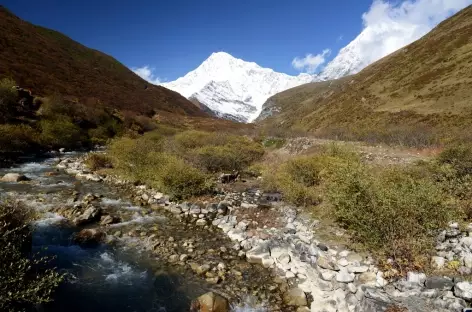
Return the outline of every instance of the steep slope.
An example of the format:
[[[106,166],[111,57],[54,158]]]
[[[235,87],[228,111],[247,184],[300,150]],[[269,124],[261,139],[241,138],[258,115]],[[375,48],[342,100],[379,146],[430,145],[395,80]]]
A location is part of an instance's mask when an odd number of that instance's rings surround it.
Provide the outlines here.
[[[35,95],[48,95],[57,92],[67,97],[75,98],[86,104],[91,99],[100,101],[104,104],[119,109],[148,114],[159,111],[192,116],[207,116],[198,107],[177,93],[158,86],[151,85],[136,75],[130,70],[113,58],[101,52],[86,47],[58,32],[31,24],[18,18],[0,5],[0,78],[5,77],[13,78],[20,86],[31,89]]]
[[[390,136],[403,131],[405,136],[416,136],[419,131],[426,136],[435,134],[445,140],[466,135],[472,128],[472,6],[470,6],[438,25],[435,29],[419,40],[367,67],[358,74],[330,82],[312,83],[288,90],[272,97],[265,104],[260,120],[266,118],[263,123],[268,127],[305,130],[326,135],[353,135],[360,139],[364,139],[373,134],[382,132],[384,136]]]
[[[306,83],[314,81],[316,77],[304,74],[295,77],[276,72],[271,69],[261,67],[255,63],[241,60],[233,57],[229,54],[224,52],[218,52],[213,54],[196,69],[184,76],[172,82],[161,84],[165,87],[178,92],[188,98],[192,98],[205,105],[222,117],[243,121],[251,121],[259,115],[263,103],[271,96],[281,91]]]

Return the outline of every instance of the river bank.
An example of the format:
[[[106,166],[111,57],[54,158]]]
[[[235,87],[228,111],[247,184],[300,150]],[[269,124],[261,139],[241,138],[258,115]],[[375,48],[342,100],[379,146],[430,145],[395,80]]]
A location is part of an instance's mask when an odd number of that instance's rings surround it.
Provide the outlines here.
[[[231,300],[234,311],[384,311],[395,306],[406,308],[410,311],[461,311],[472,298],[468,283],[459,276],[452,278],[441,275],[428,276],[410,271],[405,279],[389,281],[368,255],[354,253],[344,246],[325,244],[317,235],[318,223],[299,209],[281,202],[279,194],[266,194],[256,189],[249,189],[243,192],[227,191],[203,201],[193,202],[171,202],[167,196],[143,185],[136,185],[112,176],[89,171],[84,165],[82,155],[69,154],[61,159],[48,159],[24,164],[16,168],[5,169],[0,173],[15,172],[25,174],[32,181],[16,183],[0,183],[1,194],[23,201],[42,215],[35,226],[34,245],[39,251],[47,245],[49,254],[57,256],[59,269],[69,272],[74,277],[58,290],[55,303],[43,307],[44,311],[70,310],[109,311],[126,306],[131,311],[148,311],[150,307],[164,311],[188,311],[191,301],[210,289]],[[438,255],[434,260],[440,264],[442,258],[468,257],[469,234],[459,231],[454,223],[438,242]],[[85,242],[76,239],[83,230],[105,234],[91,237],[101,240],[90,247],[87,235]],[[122,298],[123,294],[131,294],[132,300]],[[65,299],[74,295],[77,302]]]
[[[90,172],[85,168],[81,159],[63,161],[60,166],[70,173],[86,179],[100,180],[106,183],[123,186],[136,202],[169,212],[178,220],[189,222],[208,230],[226,234],[234,243],[233,248],[239,250],[238,255],[247,261],[271,269],[277,275],[276,280],[285,282],[288,287],[278,285],[283,294],[284,302],[296,307],[298,311],[383,311],[395,307],[404,308],[410,311],[422,311],[427,308],[437,311],[459,311],[468,306],[469,297],[465,290],[470,286],[459,276],[451,277],[451,273],[428,276],[422,273],[409,272],[404,279],[388,280],[387,275],[391,272],[382,272],[374,264],[374,260],[367,255],[358,254],[349,250],[345,246],[325,245],[317,235],[317,222],[305,214],[302,209],[277,201],[280,197],[262,193],[258,190],[249,190],[245,192],[234,192],[228,191],[214,197],[202,207],[201,203],[172,203],[162,194],[143,185],[134,185],[113,176],[103,176]],[[438,246],[446,244],[460,253],[462,258],[471,251],[462,248],[464,240],[468,240],[469,232],[459,232],[453,223],[444,239],[438,241]],[[228,206],[227,214],[211,214],[221,206]]]

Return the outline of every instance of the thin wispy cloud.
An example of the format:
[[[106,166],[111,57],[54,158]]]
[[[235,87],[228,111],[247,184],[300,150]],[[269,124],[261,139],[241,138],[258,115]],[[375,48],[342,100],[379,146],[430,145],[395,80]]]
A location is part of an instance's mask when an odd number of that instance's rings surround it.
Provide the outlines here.
[[[319,54],[315,55],[311,54],[307,54],[304,58],[301,58],[297,57],[292,60],[292,66],[296,69],[300,71],[312,74],[316,72],[318,68],[326,62],[326,57],[330,55],[331,51],[330,49],[325,49]]]
[[[132,71],[145,80],[153,84],[158,85],[165,81],[158,77],[154,74],[155,69],[150,67],[146,65],[146,66],[141,67],[137,68],[132,68]]]
[[[341,35],[337,38],[337,42],[339,42],[343,40],[345,38],[343,37],[345,36]]]

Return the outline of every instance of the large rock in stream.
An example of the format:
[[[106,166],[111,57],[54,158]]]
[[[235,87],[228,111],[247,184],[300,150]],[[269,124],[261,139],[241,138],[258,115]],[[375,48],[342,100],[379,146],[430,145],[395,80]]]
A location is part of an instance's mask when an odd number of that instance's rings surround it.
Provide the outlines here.
[[[93,206],[90,206],[78,217],[73,220],[73,223],[78,226],[84,225],[99,221],[102,213],[101,209]]]
[[[0,180],[3,182],[16,182],[29,181],[32,179],[30,179],[24,175],[16,173],[6,173]]]
[[[97,229],[85,229],[75,234],[73,239],[75,243],[82,247],[88,248],[92,248],[97,246],[104,241],[106,237],[105,233]]]
[[[230,307],[227,299],[213,292],[209,292],[194,300],[191,305],[190,312],[230,312]]]

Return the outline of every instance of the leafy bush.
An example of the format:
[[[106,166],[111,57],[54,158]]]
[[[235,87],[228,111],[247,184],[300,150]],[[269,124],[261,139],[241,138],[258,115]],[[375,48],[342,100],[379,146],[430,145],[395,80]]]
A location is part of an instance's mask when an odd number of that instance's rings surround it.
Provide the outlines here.
[[[69,118],[65,116],[62,116],[58,118],[53,120],[45,119],[40,122],[41,132],[42,130],[40,139],[43,144],[49,146],[57,148],[62,147],[72,147],[79,146],[81,142],[82,136],[81,130],[78,126],[71,122]]]
[[[90,169],[94,171],[107,168],[111,168],[112,167],[112,163],[111,158],[104,154],[92,153],[90,154],[89,154],[85,161],[85,163]]]
[[[217,135],[213,133],[206,132],[193,130],[189,130],[176,134],[174,138],[177,144],[181,146],[186,149],[193,149],[205,146],[219,145],[221,144],[214,144],[217,140]]]
[[[38,135],[34,129],[26,125],[21,124],[19,125],[5,124],[0,126],[0,153],[22,153],[31,151],[38,147],[37,137]]]
[[[209,191],[211,185],[208,178],[204,173],[188,164],[178,156],[163,152],[163,148],[165,141],[163,137],[156,133],[152,134],[151,133],[137,139],[123,138],[114,140],[110,146],[109,153],[112,159],[114,167],[121,174],[129,179],[146,183],[176,198],[185,198],[196,195],[200,195]]]
[[[268,164],[263,172],[263,180],[264,188],[269,191],[281,191],[286,200],[298,205],[304,205],[306,206],[319,204],[322,200],[324,191],[322,186],[338,167],[351,163],[355,164],[359,162],[359,158],[357,154],[347,149],[339,147],[333,145],[324,149],[321,153],[308,156],[302,156],[290,159],[279,165]]]
[[[439,164],[444,165],[449,165],[454,171],[457,177],[463,177],[467,175],[472,175],[472,145],[468,144],[462,144],[449,147],[440,153],[437,160]]]
[[[17,90],[13,88],[16,84],[13,80],[7,78],[3,78],[5,79],[0,80],[0,122],[6,122],[12,116],[13,110],[15,106],[18,99],[18,95]]]
[[[212,184],[207,176],[199,170],[187,164],[181,159],[174,156],[166,155],[167,160],[161,163],[160,170],[155,177],[155,184],[164,192],[176,198],[181,199],[204,194],[210,192],[212,188]]]
[[[64,276],[58,273],[53,269],[45,269],[44,265],[48,263],[50,259],[35,257],[28,257],[31,247],[31,233],[29,225],[32,217],[29,210],[16,203],[0,202],[0,264],[0,277],[0,311],[12,311],[23,310],[35,304],[49,302],[53,291],[63,279]]]
[[[213,146],[208,146],[197,148],[193,153],[196,158],[194,161],[200,167],[210,172],[228,171],[235,170],[241,170],[247,167],[254,162],[262,158],[264,151],[261,145],[245,138],[237,139],[233,137],[228,139],[228,141],[225,145]]]
[[[375,172],[360,164],[340,167],[332,177],[327,189],[329,199],[334,208],[334,212],[338,221],[353,233],[355,239],[374,251],[380,252],[389,257],[393,257],[397,264],[414,264],[432,248],[435,236],[438,230],[446,227],[449,221],[457,217],[457,210],[453,209],[447,201],[447,197],[438,185],[429,179],[418,178],[408,173],[408,169],[386,169]]]

